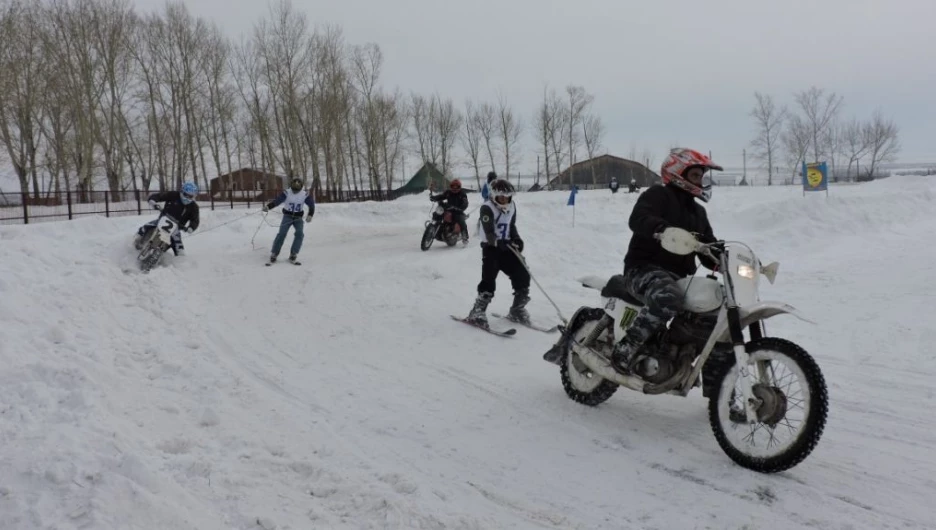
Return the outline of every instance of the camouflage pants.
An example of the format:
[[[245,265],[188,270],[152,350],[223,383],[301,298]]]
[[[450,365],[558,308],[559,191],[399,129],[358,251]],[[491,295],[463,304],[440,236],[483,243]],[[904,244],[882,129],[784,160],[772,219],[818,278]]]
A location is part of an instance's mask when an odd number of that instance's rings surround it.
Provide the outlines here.
[[[677,315],[683,308],[684,294],[677,286],[678,276],[664,269],[650,265],[643,265],[624,270],[623,283],[627,292],[644,304],[625,334],[623,342],[633,347],[637,347],[641,345],[668,321]]]

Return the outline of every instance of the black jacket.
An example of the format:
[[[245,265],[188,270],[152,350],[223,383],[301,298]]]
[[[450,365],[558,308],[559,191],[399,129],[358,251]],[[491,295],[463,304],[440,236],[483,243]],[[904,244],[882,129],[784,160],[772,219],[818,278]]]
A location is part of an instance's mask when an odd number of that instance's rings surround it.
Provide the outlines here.
[[[193,201],[186,205],[181,202],[181,194],[177,191],[169,191],[165,192],[151,194],[148,198],[148,201],[165,202],[162,211],[179,221],[180,225],[180,230],[186,228],[186,224],[193,230],[197,229],[199,225],[199,207],[197,203]]]
[[[652,236],[668,227],[677,227],[696,233],[699,240],[703,242],[712,242],[716,240],[705,210],[690,194],[673,186],[654,185],[645,190],[638,198],[629,220],[629,226],[633,233],[625,259],[625,267],[630,267],[649,264],[658,266],[683,277],[693,275],[696,269],[695,254],[683,256],[673,254],[663,249],[660,242]],[[710,269],[714,268],[716,264],[700,256],[703,265]]]
[[[448,206],[456,208],[465,211],[469,205],[467,194],[464,190],[459,190],[457,193],[450,190],[445,190],[442,194],[433,196],[430,199],[435,202],[442,201],[446,202]]]

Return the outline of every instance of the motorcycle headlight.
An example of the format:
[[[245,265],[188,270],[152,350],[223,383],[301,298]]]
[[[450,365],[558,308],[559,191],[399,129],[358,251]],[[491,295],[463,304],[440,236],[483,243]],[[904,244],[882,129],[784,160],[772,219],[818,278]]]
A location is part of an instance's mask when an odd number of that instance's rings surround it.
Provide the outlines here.
[[[737,272],[739,276],[750,279],[754,279],[754,268],[746,264],[740,264],[738,268]]]

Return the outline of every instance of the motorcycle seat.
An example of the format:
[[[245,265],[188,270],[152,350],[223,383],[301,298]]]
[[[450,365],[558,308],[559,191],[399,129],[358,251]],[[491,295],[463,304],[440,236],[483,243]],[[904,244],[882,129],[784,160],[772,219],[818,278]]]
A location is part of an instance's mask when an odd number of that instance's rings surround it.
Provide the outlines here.
[[[612,276],[601,290],[600,295],[607,298],[617,298],[622,300],[629,304],[641,307],[645,304],[633,296],[626,290],[623,275],[618,274]]]

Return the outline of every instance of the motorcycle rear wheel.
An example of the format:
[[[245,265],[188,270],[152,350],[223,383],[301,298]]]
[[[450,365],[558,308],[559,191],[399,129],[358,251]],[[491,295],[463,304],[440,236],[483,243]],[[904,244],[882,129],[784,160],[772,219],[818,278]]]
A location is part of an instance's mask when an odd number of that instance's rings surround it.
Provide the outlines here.
[[[563,387],[568,397],[574,401],[589,406],[596,406],[610,399],[619,387],[617,383],[603,378],[594,373],[579,359],[577,354],[572,350],[572,340],[564,340],[562,344],[563,353],[560,359],[560,373]],[[571,339],[581,343],[595,327],[606,316],[601,308],[595,308],[581,314],[572,324],[574,328],[569,331]]]

